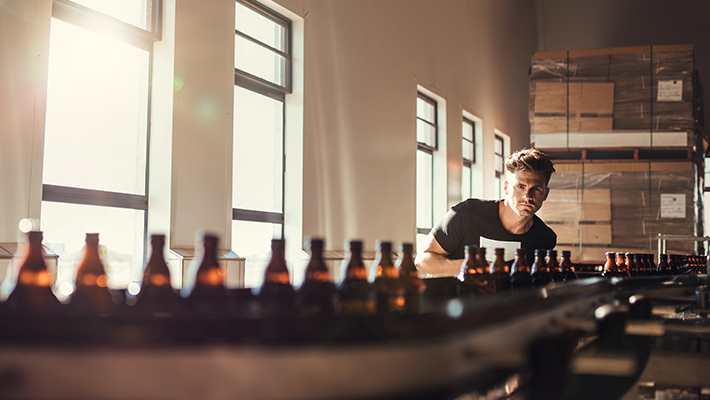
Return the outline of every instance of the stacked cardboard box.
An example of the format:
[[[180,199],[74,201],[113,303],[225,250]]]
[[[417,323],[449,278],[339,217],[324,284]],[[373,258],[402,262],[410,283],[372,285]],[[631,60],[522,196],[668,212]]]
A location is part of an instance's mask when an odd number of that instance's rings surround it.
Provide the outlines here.
[[[613,162],[557,163],[555,172],[550,182],[550,195],[538,214],[558,235],[558,248],[571,250],[584,261],[602,262],[606,251],[632,251],[648,253],[655,248],[657,234],[694,235],[699,229],[696,203],[700,197],[695,166],[691,161],[661,162],[635,162]],[[668,242],[669,253],[687,254],[694,251],[692,242]]]
[[[692,145],[692,136],[687,133],[695,127],[693,111],[693,82],[694,58],[692,45],[650,46],[534,53],[530,77],[530,102],[529,112],[532,131],[531,141],[539,148],[580,147],[614,147],[616,137],[623,141],[617,144],[624,147],[688,147]],[[627,132],[637,132],[630,143],[620,137]]]

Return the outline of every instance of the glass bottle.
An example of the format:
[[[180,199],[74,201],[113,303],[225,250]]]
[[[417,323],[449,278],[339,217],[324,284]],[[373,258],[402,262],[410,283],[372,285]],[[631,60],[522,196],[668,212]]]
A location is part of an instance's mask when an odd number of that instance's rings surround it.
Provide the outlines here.
[[[617,252],[616,255],[617,273],[619,277],[625,277],[630,276],[627,266],[625,258],[625,253],[623,252]]]
[[[173,288],[171,284],[170,272],[164,257],[165,235],[159,234],[153,234],[151,237],[151,255],[149,260],[145,267],[140,291],[137,296],[135,306],[140,312],[155,316],[168,316],[177,312],[181,303],[179,294]]]
[[[636,266],[637,276],[646,276],[645,266],[643,260],[643,255],[641,254],[634,254],[634,262]]]
[[[197,252],[194,261],[189,265],[187,274],[190,280],[183,288],[182,294],[194,314],[200,317],[224,317],[228,312],[228,293],[224,284],[225,273],[217,258],[217,251],[219,239],[216,235],[204,233],[206,234],[198,234]]]
[[[532,277],[526,258],[526,251],[523,247],[516,249],[516,256],[511,266],[511,285],[514,290],[533,288]]]
[[[603,269],[602,276],[609,278],[618,276],[618,267],[615,261],[615,252],[606,252],[606,261]]]
[[[375,311],[375,300],[373,296],[372,286],[368,280],[368,273],[362,259],[362,241],[356,240],[350,240],[347,245],[348,249],[348,254],[341,265],[341,269],[343,276],[338,286],[338,290],[340,299],[340,311],[342,315],[363,314],[373,314]]]
[[[671,273],[668,261],[668,255],[666,254],[661,254],[660,257],[660,261],[658,265],[658,271],[659,275],[667,276],[671,275]]]
[[[625,253],[627,269],[629,273],[630,274],[628,275],[633,277],[638,276],[638,271],[637,266],[634,260],[634,254],[630,252]]]
[[[107,276],[104,265],[99,254],[99,233],[87,233],[82,258],[79,263],[76,274],[75,281],[76,288],[70,298],[71,308],[81,313],[104,315],[112,314],[115,310],[112,296],[107,287]]]
[[[678,256],[675,254],[670,254],[669,257],[669,261],[668,261],[670,273],[672,275],[680,275],[681,273],[680,267],[678,263]]]
[[[485,293],[490,293],[493,286],[491,282],[493,278],[490,272],[488,267],[490,264],[487,260],[486,256],[487,250],[485,247],[479,247],[477,254],[477,260],[478,268],[480,268],[480,272],[482,275],[482,281],[485,282],[485,286],[483,288]]]
[[[494,261],[490,263],[489,271],[492,278],[491,280],[493,285],[492,291],[500,293],[505,292],[511,289],[511,277],[508,266],[505,264],[504,255],[504,248],[496,248]]]
[[[482,269],[478,263],[478,247],[471,245],[465,245],[464,252],[464,259],[461,266],[461,270],[458,276],[459,281],[461,282],[459,286],[459,296],[464,297],[474,297],[482,295],[486,292],[486,282],[482,273]]]
[[[285,258],[285,243],[284,239],[271,239],[271,256],[266,268],[263,283],[257,291],[256,295],[261,305],[263,314],[268,317],[273,316],[287,316],[293,314],[293,304],[295,300],[295,294],[294,289],[290,281],[290,277]]]
[[[324,261],[323,257],[324,241],[318,238],[306,237],[306,245],[310,253],[310,257],[305,270],[305,277],[302,284],[297,290],[296,301],[300,306],[300,310],[303,315],[307,317],[314,316],[331,316],[335,314],[334,303],[335,286],[330,279],[330,273]]]
[[[547,265],[545,260],[546,250],[544,249],[535,249],[535,257],[531,272],[533,284],[534,287],[543,287],[548,283],[552,281],[552,276]]]
[[[560,265],[557,258],[558,254],[556,250],[548,249],[547,251],[546,260],[545,260],[552,276],[552,280],[557,282],[564,281],[564,276]]]
[[[654,276],[659,275],[657,266],[654,259],[654,254],[647,254],[648,266],[649,275],[650,275]]]
[[[383,241],[376,241],[376,256],[373,262],[372,271],[374,271],[373,288],[375,295],[378,313],[399,313],[405,311],[405,289],[403,284],[399,277],[399,272],[394,266],[392,262],[391,247],[391,242]]]
[[[413,244],[409,243],[400,243],[399,254],[395,266],[399,272],[399,278],[403,283],[405,290],[405,311],[409,313],[420,313],[422,310],[422,299],[425,288],[424,282],[419,278],[418,271],[414,263],[413,250]]]
[[[574,265],[571,260],[571,251],[567,250],[563,250],[561,254],[561,260],[560,264],[565,281],[569,281],[578,279],[578,275],[576,273]]]
[[[24,254],[16,262],[20,265],[16,280],[7,280],[7,285],[15,285],[4,290],[11,292],[9,296],[5,301],[5,306],[9,311],[32,314],[44,314],[59,311],[60,303],[52,291],[53,279],[48,270],[44,258],[44,252],[42,246],[43,233],[39,231],[30,231],[27,235],[27,242],[23,249]]]

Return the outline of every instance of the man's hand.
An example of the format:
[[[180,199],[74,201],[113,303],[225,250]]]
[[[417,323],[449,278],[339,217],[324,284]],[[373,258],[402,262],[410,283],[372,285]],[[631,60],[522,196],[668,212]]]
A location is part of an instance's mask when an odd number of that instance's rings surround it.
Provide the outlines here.
[[[447,258],[448,252],[446,252],[432,235],[427,236],[428,242],[426,248],[422,251],[418,251],[415,261],[416,268],[421,271],[434,276],[456,276],[460,271],[463,260],[455,260]]]

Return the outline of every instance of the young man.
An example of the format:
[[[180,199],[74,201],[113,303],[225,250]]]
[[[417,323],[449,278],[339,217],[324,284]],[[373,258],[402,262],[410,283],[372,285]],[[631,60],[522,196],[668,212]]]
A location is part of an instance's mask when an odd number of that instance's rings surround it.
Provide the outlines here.
[[[532,264],[535,249],[553,249],[556,244],[556,234],[535,214],[541,207],[549,192],[548,185],[551,175],[555,170],[553,164],[547,155],[535,149],[524,149],[511,155],[506,161],[507,179],[504,183],[505,198],[501,200],[489,200],[469,199],[453,206],[431,230],[426,248],[418,253],[415,262],[418,269],[433,276],[452,276],[459,273],[463,259],[465,245],[471,245],[487,248],[489,262],[494,248],[505,248],[506,261],[513,260],[515,249],[522,247],[526,249],[528,264]]]

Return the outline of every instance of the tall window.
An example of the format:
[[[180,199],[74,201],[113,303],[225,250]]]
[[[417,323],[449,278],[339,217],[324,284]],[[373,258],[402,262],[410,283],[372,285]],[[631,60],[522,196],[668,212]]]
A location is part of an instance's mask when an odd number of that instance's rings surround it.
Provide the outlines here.
[[[71,295],[74,271],[87,232],[99,233],[109,278],[108,285],[113,288],[126,288],[132,281],[139,280],[144,260],[144,248],[147,219],[147,153],[149,133],[149,94],[152,45],[157,38],[157,7],[154,1],[134,0],[101,1],[97,0],[54,0],[52,10],[43,169],[41,223],[46,245],[59,255],[56,290],[59,297]]]
[[[494,140],[494,160],[495,182],[495,195],[499,198],[503,198],[503,183],[505,179],[505,156],[504,152],[505,150],[505,146],[503,138],[499,135],[495,135]]]
[[[291,92],[291,70],[290,21],[255,2],[238,0],[235,9],[235,70],[233,156],[233,202],[232,249],[240,256],[246,258],[245,275],[245,286],[252,287],[262,284],[264,269],[270,253],[270,239],[283,237],[284,217],[284,190],[285,158],[284,135],[286,95]]]
[[[438,135],[437,110],[437,102],[429,97],[419,93],[416,104],[416,116],[417,120],[416,131],[418,147],[416,161],[416,215],[417,237],[419,243],[429,232],[433,225],[434,214],[433,210],[434,162],[434,153],[437,149]]]
[[[475,123],[464,116],[462,124],[462,152],[463,162],[461,191],[463,200],[473,197],[472,184],[472,166],[475,162]]]

